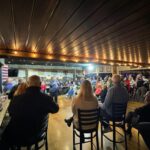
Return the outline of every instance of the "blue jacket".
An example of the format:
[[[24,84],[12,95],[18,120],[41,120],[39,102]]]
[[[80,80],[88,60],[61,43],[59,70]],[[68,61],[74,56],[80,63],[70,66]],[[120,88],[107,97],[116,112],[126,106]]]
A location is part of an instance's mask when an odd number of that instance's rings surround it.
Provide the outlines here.
[[[54,93],[58,91],[58,85],[57,81],[53,81],[50,83],[50,87],[49,90],[50,88],[50,93]]]

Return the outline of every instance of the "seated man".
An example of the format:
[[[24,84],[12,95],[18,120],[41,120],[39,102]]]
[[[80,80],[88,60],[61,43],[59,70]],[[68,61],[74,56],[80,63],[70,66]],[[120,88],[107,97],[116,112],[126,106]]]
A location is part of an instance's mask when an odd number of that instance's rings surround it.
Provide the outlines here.
[[[24,94],[17,96],[14,97],[13,102],[12,100],[9,107],[9,111],[11,118],[11,119],[2,136],[2,139],[0,143],[0,149],[4,150],[8,150],[10,145],[14,143],[21,143],[28,140],[29,137],[33,137],[33,135],[35,135],[38,130],[38,127],[42,124],[40,124],[45,117],[46,116],[50,113],[54,113],[58,112],[59,108],[57,104],[53,101],[52,97],[49,96],[41,92],[40,89],[41,82],[39,77],[35,75],[32,76],[28,78],[28,86],[29,86]]]
[[[126,89],[121,83],[121,79],[119,75],[114,75],[112,79],[113,81],[113,86],[110,88],[109,89],[106,96],[104,103],[102,103],[101,102],[100,107],[102,111],[101,112],[101,116],[105,118],[106,120],[104,121],[109,122],[109,120],[112,116],[112,104],[115,103],[123,104],[128,102],[129,98],[129,97],[128,93]],[[110,128],[107,124],[103,123],[105,130],[105,131],[109,131],[110,129]]]
[[[129,112],[126,118],[126,120],[128,127],[127,132],[131,137],[132,135],[132,131],[131,133],[132,126],[135,126],[139,124],[137,123],[146,122],[150,122],[150,116],[149,118],[150,110],[150,91],[148,91],[145,96],[145,100],[143,101],[145,101],[145,105],[136,109],[134,110],[136,111],[130,112]]]

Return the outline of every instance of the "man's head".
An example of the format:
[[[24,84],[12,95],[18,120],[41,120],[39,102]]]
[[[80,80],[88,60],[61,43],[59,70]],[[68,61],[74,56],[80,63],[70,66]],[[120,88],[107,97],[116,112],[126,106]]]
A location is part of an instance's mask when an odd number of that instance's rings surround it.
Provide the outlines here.
[[[119,84],[121,82],[121,78],[120,75],[114,74],[112,78],[113,83],[115,84]]]
[[[33,75],[29,77],[28,80],[28,85],[29,87],[33,86],[40,87],[41,85],[41,81],[40,77],[36,75]]]

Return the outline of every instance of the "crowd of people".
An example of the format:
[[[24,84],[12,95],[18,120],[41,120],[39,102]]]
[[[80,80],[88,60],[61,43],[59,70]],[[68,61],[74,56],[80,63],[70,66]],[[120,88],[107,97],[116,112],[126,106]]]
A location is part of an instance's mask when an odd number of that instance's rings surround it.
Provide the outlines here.
[[[64,119],[68,126],[73,122],[77,129],[78,127],[78,109],[82,109],[87,110],[94,109],[100,107],[100,117],[105,117],[105,122],[100,122],[103,123],[105,132],[110,132],[111,130],[110,126],[107,124],[112,116],[112,111],[113,103],[125,103],[127,104],[130,99],[134,99],[145,102],[145,105],[139,108],[138,107],[135,111],[127,113],[126,122],[128,125],[127,133],[131,136],[132,134],[131,130],[133,126],[134,127],[138,128],[138,124],[142,122],[150,122],[148,118],[150,111],[150,91],[149,93],[150,85],[149,80],[140,74],[134,80],[132,75],[127,76],[115,75],[113,77],[107,76],[103,79],[101,77],[97,77],[76,79],[72,82],[71,80],[63,82],[53,77],[49,82],[47,92],[47,85],[44,80],[42,82],[39,76],[34,75],[28,78],[27,82],[20,80],[14,85],[8,80],[3,86],[3,92],[7,94],[11,102],[8,110],[11,118],[10,121],[2,135],[2,139],[0,143],[0,149],[8,149],[11,144],[18,142],[26,141],[28,137],[34,136],[38,129],[38,125],[35,123],[40,123],[43,118],[50,113],[55,113],[59,111],[58,100],[58,96],[63,88],[66,89],[64,93],[67,99],[72,100],[72,111],[73,115],[68,119]],[[147,144],[149,135],[142,130],[141,132]]]
[[[70,99],[74,97],[77,93],[80,88],[80,86],[84,79],[86,79],[90,81],[92,85],[92,88],[96,96],[103,101],[104,101],[107,91],[107,90],[113,86],[112,77],[110,76],[106,76],[103,78],[99,76],[94,76],[96,77],[86,78],[81,78],[69,79],[65,79],[65,80],[52,77],[49,80],[43,79],[41,83],[41,91],[44,93],[50,93],[51,95],[55,100],[57,103],[57,99],[58,95],[62,95],[66,94],[66,98],[67,97]],[[144,96],[146,93],[150,88],[150,79],[147,78],[141,74],[138,74],[136,77],[132,78],[134,77],[130,74],[125,76],[121,75],[121,82],[128,92],[130,97],[130,100],[133,100],[144,101]],[[3,83],[3,93],[10,95],[9,98],[12,98],[11,94],[12,94],[18,85],[24,80],[20,79],[17,80],[15,78],[14,80],[9,79]]]

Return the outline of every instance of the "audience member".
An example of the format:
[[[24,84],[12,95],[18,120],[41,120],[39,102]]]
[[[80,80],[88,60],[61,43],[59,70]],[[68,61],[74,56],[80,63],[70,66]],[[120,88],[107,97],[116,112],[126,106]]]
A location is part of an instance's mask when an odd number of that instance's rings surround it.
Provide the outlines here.
[[[135,94],[136,101],[142,101],[143,103],[144,97],[145,93],[146,95],[147,90],[145,86],[144,81],[142,85],[142,82],[140,86],[136,91],[136,96]]]
[[[41,86],[41,92],[45,93],[46,91],[46,85],[44,81],[42,81]]]
[[[68,125],[69,126],[70,126],[72,121],[73,121],[76,128],[78,128],[78,109],[87,110],[94,109],[98,108],[98,102],[96,97],[94,96],[91,84],[89,80],[84,80],[81,85],[81,88],[79,94],[73,99],[72,103],[72,107],[73,117],[72,117],[67,120],[66,118],[65,121]]]
[[[132,111],[127,114],[126,121],[128,126],[127,133],[131,136],[132,134],[131,130],[133,126],[137,126],[138,123],[143,122],[150,122],[150,116],[149,118],[150,110],[150,91],[148,91],[145,96],[145,100],[143,101],[145,101],[145,105],[136,109],[134,110],[136,111]]]
[[[13,86],[11,79],[8,78],[6,82],[4,84],[3,92],[7,94],[9,94],[9,93],[11,90]]]
[[[96,83],[95,90],[95,94],[98,98],[100,96],[102,89],[101,83],[101,79],[99,78],[98,78]]]
[[[49,91],[51,96],[52,96],[56,103],[57,103],[58,99],[58,81],[55,79],[53,77],[50,83],[50,86]]]
[[[141,88],[139,87],[143,86],[144,80],[143,82],[142,75],[143,74],[138,74],[136,78],[136,89]]]
[[[110,88],[113,86],[112,78],[110,77],[109,76],[107,83],[106,82],[107,86],[108,90]]]
[[[100,100],[103,104],[105,99],[105,98],[107,94],[107,86],[105,85],[103,85],[102,90],[100,96]]]
[[[19,85],[23,82],[22,79],[18,79],[18,84],[14,85],[10,91],[8,95],[8,97],[11,101],[13,99],[15,91],[16,91]]]
[[[29,140],[28,137],[30,137],[34,136],[39,129],[40,125],[41,125],[42,121],[48,113],[54,113],[58,112],[59,108],[57,104],[53,101],[52,97],[49,96],[45,94],[40,91],[41,82],[39,77],[35,75],[32,76],[28,78],[28,86],[29,86],[24,94],[20,95],[14,97],[13,102],[12,100],[9,107],[9,111],[11,118],[11,119],[2,136],[2,139],[0,143],[0,149],[4,150],[8,150],[10,145],[13,143],[21,143]]]
[[[129,93],[130,89],[130,81],[128,77],[125,77],[124,80],[124,85],[128,91]]]
[[[13,96],[17,96],[25,93],[28,86],[26,82],[24,82],[20,84],[16,90]]]
[[[125,87],[120,83],[121,81],[121,79],[119,75],[114,75],[112,79],[113,83],[113,86],[109,89],[108,90],[104,103],[100,104],[100,108],[102,109],[101,113],[101,117],[102,115],[106,120],[106,122],[109,122],[109,120],[112,116],[112,107],[113,103],[123,103],[123,104],[128,102],[129,98],[128,92],[127,91]],[[110,127],[106,124],[104,122],[104,125],[105,131],[110,130]]]
[[[130,92],[130,96],[131,98],[134,94],[135,82],[132,76],[133,75],[129,75],[130,85],[130,89],[129,94]]]

